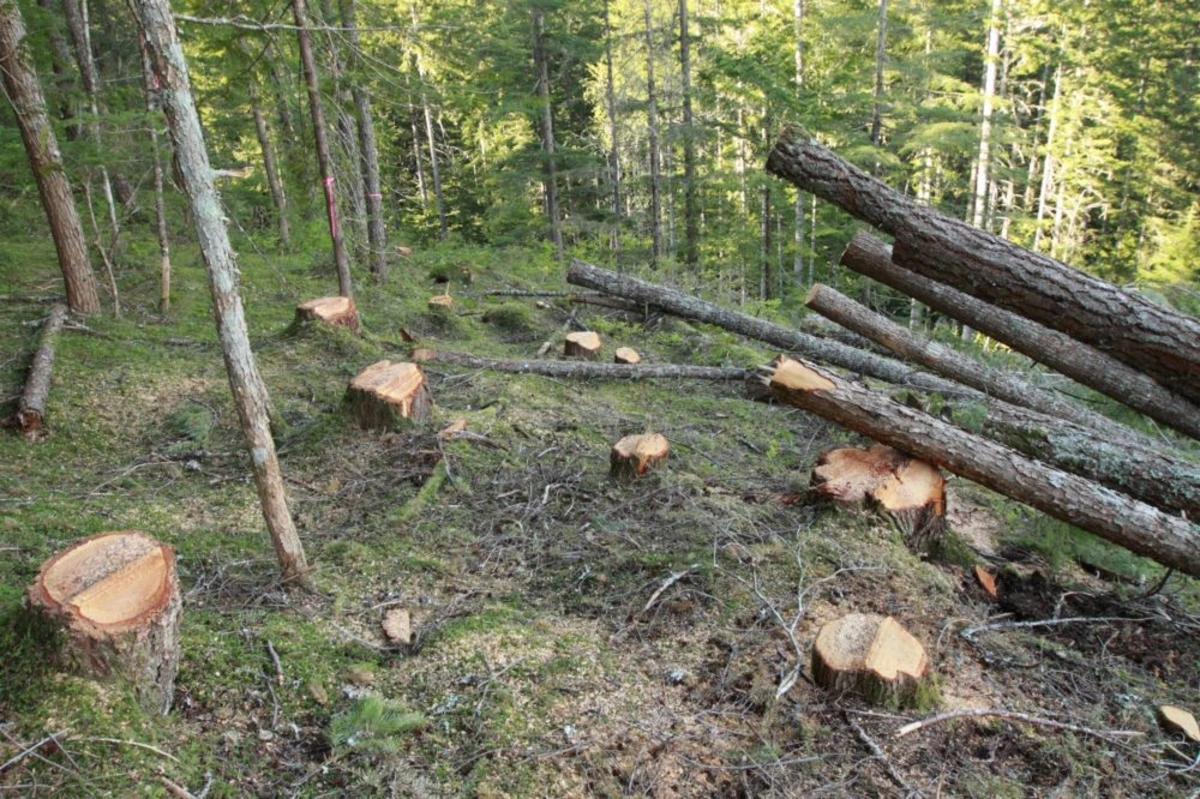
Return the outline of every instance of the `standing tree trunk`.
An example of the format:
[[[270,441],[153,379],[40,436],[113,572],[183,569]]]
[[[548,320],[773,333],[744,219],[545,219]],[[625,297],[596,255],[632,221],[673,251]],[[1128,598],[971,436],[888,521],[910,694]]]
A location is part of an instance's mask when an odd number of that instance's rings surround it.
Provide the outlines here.
[[[684,263],[694,267],[698,262],[700,212],[696,179],[696,150],[691,91],[690,38],[688,24],[688,0],[679,0],[680,34],[680,60],[683,122],[684,192],[684,226],[685,230],[684,253]]]
[[[332,83],[332,102],[337,153],[343,158],[334,162],[335,173],[341,176],[338,181],[350,188],[342,193],[348,211],[345,215],[344,236],[349,244],[352,262],[362,261],[368,249],[366,228],[365,187],[361,165],[362,158],[356,113],[351,110],[352,95],[348,89],[341,41],[333,36],[330,26],[337,20],[331,0],[320,0],[320,12],[319,23],[324,34],[324,47],[321,51],[325,57]]]
[[[277,227],[281,246],[286,250],[290,249],[290,232],[287,214],[287,203],[285,191],[271,145],[268,128],[260,104],[257,90],[258,84],[252,77],[249,82],[249,97],[257,136],[263,160],[263,164],[277,217]]]
[[[355,80],[352,87],[352,95],[358,119],[359,140],[367,216],[367,230],[372,273],[379,279],[385,278],[387,273],[386,238],[382,207],[382,194],[377,145],[370,97],[359,81]],[[355,65],[360,49],[356,18],[355,0],[341,0],[341,12],[351,51],[351,67]]]
[[[100,307],[95,277],[88,259],[83,230],[65,174],[57,142],[47,114],[44,97],[32,66],[32,57],[24,43],[26,29],[15,0],[0,0],[0,70],[7,99],[11,104],[50,227],[65,282],[68,305],[72,311],[83,313],[97,312]]]
[[[656,268],[663,253],[661,207],[661,175],[658,122],[654,69],[654,42],[650,0],[645,0],[644,7],[647,60],[646,64],[648,149],[650,176],[651,269]]]
[[[155,81],[151,64],[145,49],[145,43],[139,36],[138,47],[141,61],[146,110],[150,119],[149,130],[151,146],[156,219],[156,231],[160,255],[160,313],[166,314],[170,310],[171,287],[171,268],[169,235],[165,212],[164,183],[164,173],[158,141],[158,129],[156,116],[157,108]]]
[[[887,6],[887,0],[879,0],[879,7],[875,64],[872,115],[870,138],[872,144],[878,146],[882,143],[883,123],[882,119],[883,111],[884,71],[886,56]]]
[[[431,177],[439,224],[439,238],[442,242],[448,239],[448,220],[442,187],[440,167],[438,159],[432,111],[430,106],[425,88],[425,72],[415,47],[411,55],[412,62],[416,70],[418,79],[421,83],[421,102],[430,166]],[[409,2],[413,26],[412,35],[415,41],[419,33],[419,19],[415,2]]]
[[[609,0],[605,0],[603,9],[605,33],[606,87],[606,104],[608,116],[610,140],[609,163],[609,176],[612,194],[611,205],[613,227],[610,242],[610,249],[615,253],[620,250],[620,232],[622,215],[620,154],[615,92],[611,26]]]
[[[249,448],[257,491],[284,580],[305,580],[308,564],[289,510],[281,472],[269,426],[270,399],[251,350],[238,288],[236,259],[229,240],[192,94],[182,47],[177,36],[168,0],[130,0],[157,78],[184,188],[192,207],[203,258],[207,269],[221,346],[244,437]]]
[[[539,131],[542,149],[543,177],[543,206],[550,225],[556,258],[560,263],[564,257],[564,245],[561,224],[561,214],[557,188],[556,149],[553,127],[553,111],[549,88],[549,66],[544,44],[544,12],[540,7],[532,10],[533,44],[533,55],[536,73],[536,88],[539,105]]]
[[[335,180],[331,155],[326,135],[326,124],[319,91],[319,84],[306,17],[305,0],[292,0],[303,74],[306,82],[318,161],[325,191],[330,233],[338,278],[339,295],[349,297],[353,295],[349,261],[337,213],[337,206],[334,188]]]
[[[815,281],[815,273],[809,280],[805,280],[803,251],[804,237],[804,192],[798,188],[794,202],[793,255],[793,275],[795,280],[802,285],[808,285]],[[798,100],[803,86],[803,64],[804,48],[803,33],[804,5],[803,0],[793,0],[794,72],[795,92]]]

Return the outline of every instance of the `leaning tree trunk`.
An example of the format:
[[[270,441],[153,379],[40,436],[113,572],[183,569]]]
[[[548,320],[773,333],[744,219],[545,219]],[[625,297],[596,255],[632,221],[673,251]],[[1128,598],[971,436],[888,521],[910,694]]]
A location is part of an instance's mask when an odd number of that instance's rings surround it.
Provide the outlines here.
[[[15,0],[0,0],[0,72],[7,98],[12,107],[50,228],[64,278],[68,305],[72,311],[83,313],[97,312],[100,307],[95,277],[88,259],[83,230],[65,174],[57,142],[46,111],[45,101],[33,67],[32,57],[25,43],[26,28]]]
[[[1144,374],[1096,349],[1083,345],[1066,335],[996,307],[892,263],[890,246],[865,232],[858,232],[840,257],[843,265],[900,291],[938,311],[962,322],[1067,376],[1200,441],[1200,407],[1172,393]]]
[[[644,379],[690,379],[724,381],[746,380],[747,371],[741,368],[696,366],[692,365],[603,363],[579,360],[547,361],[516,361],[491,359],[449,351],[418,348],[413,351],[411,359],[419,363],[434,361],[460,365],[475,369],[482,369],[515,374],[533,374],[551,377],[585,379],[636,380]]]
[[[169,0],[130,0],[157,79],[184,188],[192,206],[202,255],[207,269],[221,346],[244,437],[249,448],[258,495],[284,579],[304,579],[308,570],[305,555],[290,514],[268,418],[270,400],[251,351],[243,309],[238,292],[236,259],[229,240],[192,94],[182,47],[177,36]]]
[[[314,132],[314,138],[319,166],[324,186],[330,234],[338,280],[340,295],[350,297],[353,293],[349,261],[338,216],[332,157],[327,139],[325,117],[319,90],[319,84],[306,17],[306,8],[304,0],[292,0],[293,9],[303,73],[305,78]]]
[[[1191,400],[1200,402],[1200,322],[1047,257],[1030,251],[918,204],[842,159],[801,131],[790,129],[782,133],[767,161],[767,170],[814,193],[897,238],[892,257],[897,264],[1064,333],[1105,352],[1152,377],[1167,388]]]
[[[895,448],[921,458],[1135,552],[1194,576],[1200,576],[1200,526],[1082,478],[1031,460],[1010,449],[839,378],[812,365],[782,357],[776,366],[764,368],[764,381],[779,401],[810,411]]]

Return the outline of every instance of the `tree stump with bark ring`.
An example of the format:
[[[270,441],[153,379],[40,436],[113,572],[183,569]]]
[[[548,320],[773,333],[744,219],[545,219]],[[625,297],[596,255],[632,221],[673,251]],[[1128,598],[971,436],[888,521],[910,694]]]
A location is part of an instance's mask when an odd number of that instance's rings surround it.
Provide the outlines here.
[[[355,304],[353,298],[337,296],[314,299],[298,305],[296,311],[296,322],[315,321],[334,326],[348,327],[352,332],[359,333],[359,321]]]
[[[612,479],[620,481],[631,481],[641,476],[667,458],[669,451],[669,442],[662,434],[652,433],[627,436],[619,440],[613,447],[610,454],[610,475]]]
[[[347,389],[346,400],[352,415],[361,427],[368,429],[392,429],[398,426],[426,421],[431,415],[433,399],[423,372],[416,363],[383,360],[369,366],[356,376]]]
[[[65,548],[43,564],[33,584],[26,588],[26,609],[36,630],[47,636],[63,635],[56,648],[55,663],[61,668],[101,682],[124,680],[131,686],[140,704],[150,712],[166,713],[170,708],[179,661],[181,603],[173,548],[135,530],[99,533]]]
[[[620,347],[615,351],[614,358],[614,363],[625,364],[638,364],[641,360],[640,354],[632,348],[628,347]]]
[[[591,360],[597,358],[600,352],[602,345],[600,337],[597,333],[589,331],[569,333],[566,337],[564,347],[564,354],[568,357],[580,357]]]
[[[824,625],[818,633],[813,649],[812,666],[814,681],[824,688],[838,692],[855,691],[874,704],[900,706],[910,704],[916,699],[919,687],[925,682],[929,672],[929,662],[923,646],[893,618],[870,614],[852,613]]]

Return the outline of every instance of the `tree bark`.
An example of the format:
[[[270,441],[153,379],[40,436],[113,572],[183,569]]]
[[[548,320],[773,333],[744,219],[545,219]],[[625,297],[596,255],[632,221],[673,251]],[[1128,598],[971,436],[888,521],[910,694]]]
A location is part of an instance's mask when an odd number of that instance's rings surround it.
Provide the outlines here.
[[[164,188],[164,173],[158,139],[158,127],[155,123],[158,109],[152,67],[145,49],[145,42],[138,36],[138,49],[141,62],[146,111],[150,117],[149,132],[152,160],[153,187],[155,202],[156,233],[160,257],[159,313],[165,314],[170,310],[171,290],[171,276],[170,241],[166,218]],[[259,111],[255,105],[256,116]]]
[[[270,399],[251,350],[238,285],[236,258],[231,246],[191,91],[189,77],[168,0],[129,0],[147,48],[158,83],[185,190],[192,206],[201,252],[206,266],[222,351],[242,429],[250,454],[257,491],[284,580],[305,580],[307,571],[306,558],[289,511],[281,472],[269,426]]]
[[[891,247],[863,231],[854,237],[841,257],[841,263],[852,270],[873,278],[906,294],[936,310],[971,325],[981,332],[1085,385],[1119,401],[1175,429],[1200,441],[1200,407],[1172,393],[1144,374],[1098,350],[1083,345],[1064,334],[995,307],[935,281],[897,266],[891,262]]]
[[[369,94],[359,81],[355,80],[352,87],[352,97],[356,108],[367,217],[367,229],[372,274],[379,279],[386,278],[388,267],[386,256],[386,233],[383,216],[381,182],[373,113]],[[341,11],[348,38],[353,66],[360,50],[356,16],[356,0],[341,0]]]
[[[92,313],[100,309],[95,277],[88,259],[84,234],[64,170],[57,142],[47,114],[45,101],[33,67],[32,57],[25,42],[26,29],[15,0],[0,0],[0,69],[7,98],[12,107],[31,168],[38,186],[39,194],[50,228],[64,278],[68,305],[73,312]]]
[[[532,11],[533,41],[533,55],[536,74],[536,88],[539,104],[539,130],[542,148],[544,210],[551,227],[551,237],[555,250],[555,257],[561,263],[564,258],[564,249],[557,183],[556,148],[553,126],[553,109],[550,95],[548,58],[546,54],[544,40],[544,10],[536,7]]]
[[[879,0],[873,95],[872,116],[870,135],[870,139],[873,145],[878,146],[882,144],[883,125],[882,120],[883,111],[884,73],[886,50],[887,10],[887,0]]]
[[[319,83],[306,16],[305,0],[292,0],[302,69],[306,83],[318,162],[324,186],[330,233],[340,294],[347,297],[353,296],[353,289],[349,261],[338,216],[332,158],[327,140],[325,116],[320,96]]]
[[[434,361],[515,374],[532,374],[551,377],[590,379],[635,380],[652,378],[667,379],[691,379],[725,381],[745,380],[747,369],[663,364],[615,364],[585,361],[520,361],[488,359],[456,352],[418,348],[412,353],[412,360],[420,363]]]
[[[1031,460],[1012,450],[841,379],[810,364],[784,358],[777,367],[765,367],[763,379],[777,400],[809,411],[976,482],[1162,564],[1194,576],[1200,576],[1200,527],[1085,479]]]
[[[1168,389],[1194,401],[1200,401],[1200,322],[1060,263],[919,205],[848,163],[806,135],[791,129],[782,134],[768,159],[767,170],[827,199],[850,213],[897,237],[892,259],[897,264],[1064,333],[1105,352],[1152,377]]]
[[[604,18],[606,78],[605,95],[609,126],[610,148],[608,156],[609,162],[609,179],[611,183],[611,211],[613,216],[610,249],[615,253],[620,250],[620,233],[622,214],[621,187],[621,169],[619,143],[619,134],[615,93],[614,72],[609,0],[604,0],[603,10]]]
[[[258,141],[269,188],[276,211],[277,227],[281,246],[286,250],[290,249],[290,232],[287,214],[287,199],[271,145],[268,128],[260,104],[257,89],[257,81],[251,77],[249,81],[249,97]]]
[[[661,200],[661,174],[658,121],[654,66],[655,59],[651,0],[645,0],[644,5],[646,56],[648,154],[650,174],[650,211],[651,251],[650,268],[656,269],[663,254]]]
[[[39,345],[32,362],[24,388],[18,400],[17,411],[13,420],[15,427],[28,438],[34,436],[44,423],[46,403],[49,394],[55,351],[56,337],[63,327],[68,311],[66,306],[56,304],[45,321],[39,339]]]
[[[856,349],[838,342],[809,335],[724,308],[648,282],[607,271],[575,259],[568,270],[567,281],[638,302],[653,305],[680,316],[715,325],[787,350],[803,353],[810,357],[856,372],[899,385],[948,394],[975,393],[965,387],[912,368],[894,360]]]
[[[696,174],[696,150],[692,103],[690,47],[691,43],[688,20],[688,0],[679,0],[680,50],[680,70],[682,101],[684,180],[684,263],[694,267],[699,261],[699,242],[700,212]]]

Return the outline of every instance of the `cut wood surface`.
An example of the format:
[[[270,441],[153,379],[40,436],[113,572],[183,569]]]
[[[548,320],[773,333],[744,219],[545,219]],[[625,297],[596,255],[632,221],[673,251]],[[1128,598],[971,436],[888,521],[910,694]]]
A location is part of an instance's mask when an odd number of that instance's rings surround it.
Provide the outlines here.
[[[1200,728],[1193,714],[1182,708],[1171,705],[1161,705],[1156,710],[1157,719],[1164,730],[1173,735],[1181,735],[1195,743],[1200,743]]]
[[[663,435],[655,433],[624,436],[613,447],[610,453],[610,475],[614,480],[626,481],[636,479],[665,460],[669,454],[669,442]]]
[[[412,360],[421,363],[434,361],[516,374],[534,374],[551,377],[587,379],[641,379],[646,378],[720,380],[745,380],[753,371],[739,368],[664,364],[631,364],[599,363],[584,361],[519,361],[490,359],[452,351],[417,348],[412,353]]]
[[[96,680],[122,679],[128,681],[142,705],[153,712],[165,713],[171,704],[179,657],[179,627],[182,608],[172,548],[136,531],[105,532],[75,543],[43,563],[34,582],[26,590],[27,609],[46,630],[61,631],[63,635],[57,658],[62,667]]]
[[[344,326],[355,332],[359,331],[359,319],[353,298],[338,296],[320,298],[308,301],[297,306],[296,313],[297,321],[316,321],[335,326]]]
[[[1134,368],[1094,348],[1085,345],[1060,332],[996,307],[892,263],[890,246],[865,231],[854,236],[841,257],[841,263],[849,269],[877,280],[959,321],[1031,358],[1152,418],[1200,441],[1200,406],[1170,391]]]
[[[615,351],[614,358],[614,362],[620,364],[637,364],[641,362],[641,356],[635,349],[628,347],[620,347]]]
[[[352,380],[347,390],[346,400],[356,421],[364,428],[387,429],[406,421],[418,423],[427,420],[431,413],[433,401],[424,373],[416,363],[384,360],[367,367]]]
[[[1006,447],[946,423],[922,411],[907,407],[805,362],[782,357],[776,365],[763,367],[764,378],[777,400],[804,409],[974,481],[1135,552],[1194,576],[1200,576],[1200,527],[1086,479],[1032,460]]]
[[[867,448],[844,447],[827,451],[820,456],[812,472],[810,487],[817,494],[848,504],[864,503],[883,511],[897,523],[910,547],[919,552],[928,552],[941,538],[945,528],[945,480],[935,467],[886,445],[877,444]]]
[[[427,302],[428,307],[432,310],[438,310],[442,311],[450,309],[453,305],[453,298],[449,293],[435,295],[430,297]]]
[[[16,429],[27,437],[33,437],[41,428],[44,422],[51,381],[57,336],[61,331],[68,313],[67,305],[56,304],[52,307],[49,315],[43,323],[39,339],[39,344],[30,367],[24,388],[18,400],[17,410],[13,420]]]
[[[875,704],[907,703],[914,699],[917,690],[929,675],[929,659],[921,643],[893,618],[871,614],[852,613],[823,625],[813,646],[812,669],[814,680],[818,685],[835,692],[856,691]]]
[[[1080,340],[1149,375],[1167,389],[1200,403],[1200,320],[1179,313],[1064,264],[921,205],[837,156],[809,135],[795,128],[783,131],[768,158],[766,170],[834,204],[897,238],[892,257],[895,263]]]
[[[564,354],[569,357],[580,357],[591,360],[597,358],[602,347],[601,337],[594,332],[587,331],[567,333],[564,345]]]
[[[745,336],[862,374],[899,385],[952,394],[971,390],[891,359],[860,350],[836,341],[810,335],[724,308],[718,305],[691,297],[681,292],[597,267],[579,260],[573,260],[567,274],[568,282],[655,306],[675,315],[718,326]]]

